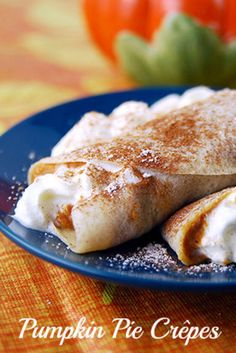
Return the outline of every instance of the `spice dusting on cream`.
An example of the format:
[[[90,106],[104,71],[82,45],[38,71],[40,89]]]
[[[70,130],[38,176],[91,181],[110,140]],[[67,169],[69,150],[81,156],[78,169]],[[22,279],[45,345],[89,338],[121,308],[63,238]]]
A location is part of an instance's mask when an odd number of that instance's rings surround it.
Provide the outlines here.
[[[74,169],[70,169],[63,166],[59,167],[54,174],[47,174],[37,177],[33,183],[25,190],[23,196],[19,201],[15,210],[14,218],[27,227],[43,231],[50,232],[59,236],[60,230],[67,230],[74,231],[76,227],[73,214],[79,203],[91,198],[103,191],[107,191],[111,196],[116,189],[119,189],[126,184],[133,184],[138,183],[140,179],[131,168],[121,168],[113,164],[105,163],[98,164],[88,163],[81,167]]]

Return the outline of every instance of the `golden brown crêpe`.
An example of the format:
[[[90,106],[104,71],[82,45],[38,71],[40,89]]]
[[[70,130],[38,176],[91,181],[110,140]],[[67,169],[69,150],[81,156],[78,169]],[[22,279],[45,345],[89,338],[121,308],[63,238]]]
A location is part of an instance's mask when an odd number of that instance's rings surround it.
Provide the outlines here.
[[[200,263],[207,259],[207,256],[200,251],[202,237],[203,239],[209,226],[208,223],[208,217],[215,208],[229,196],[236,193],[236,187],[232,188],[228,188],[205,197],[183,208],[175,213],[164,225],[162,229],[162,234],[164,238],[175,252],[177,253],[179,259],[186,265],[191,265]]]
[[[98,193],[94,193],[87,199],[78,201],[73,207],[71,215],[74,229],[70,237],[70,247],[77,252],[84,252],[107,248],[139,236],[166,219],[178,209],[184,205],[211,193],[236,184],[236,91],[230,90],[225,90],[215,94],[208,99],[171,113],[161,119],[157,119],[139,127],[129,134],[120,138],[114,139],[107,143],[76,150],[68,154],[45,158],[34,164],[29,171],[29,183],[33,182],[37,176],[49,173],[54,173],[62,165],[75,170],[88,162],[97,165],[104,163],[121,168],[118,178],[117,173],[104,180],[104,189]],[[138,175],[139,181],[131,184],[122,176],[127,168],[131,173]],[[67,243],[67,230],[55,229],[55,233],[59,235]],[[109,184],[112,178],[116,187],[109,190]],[[96,176],[93,181],[96,185]]]
[[[105,144],[97,144],[89,147],[76,150],[68,154],[55,157],[45,158],[33,165],[29,173],[30,182],[39,174],[50,172],[60,164],[67,164],[71,165],[94,160],[113,162],[121,166],[130,165],[136,168],[145,168],[154,170],[161,173],[171,174],[218,175],[236,173],[236,90],[223,90],[213,95],[209,98],[182,109],[173,112],[165,116],[161,119],[155,119],[139,127],[129,134],[121,138],[116,138]]]

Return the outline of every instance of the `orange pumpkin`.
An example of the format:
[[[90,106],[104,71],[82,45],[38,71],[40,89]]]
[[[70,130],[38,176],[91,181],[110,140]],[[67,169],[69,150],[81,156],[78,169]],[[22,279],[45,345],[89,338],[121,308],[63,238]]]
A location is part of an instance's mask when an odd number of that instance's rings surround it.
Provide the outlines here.
[[[230,40],[236,37],[236,0],[83,0],[83,7],[89,30],[94,40],[106,55],[115,61],[115,55],[113,47],[113,43],[118,32],[122,30],[128,30],[137,34],[146,39],[151,39],[153,32],[158,29],[164,17],[171,12],[182,12],[187,14],[198,20],[203,24],[212,28],[226,40]]]
[[[234,0],[225,0],[224,3],[225,5],[224,10],[223,23],[222,30],[224,38],[226,41],[230,41],[236,38],[236,1]]]

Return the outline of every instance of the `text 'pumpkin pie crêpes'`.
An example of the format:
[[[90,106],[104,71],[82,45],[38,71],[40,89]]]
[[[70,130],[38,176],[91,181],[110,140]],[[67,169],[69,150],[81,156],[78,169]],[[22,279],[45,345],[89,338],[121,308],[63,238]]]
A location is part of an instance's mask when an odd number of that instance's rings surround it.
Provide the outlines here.
[[[31,166],[29,173],[29,186],[24,193],[16,208],[15,217],[27,227],[51,232],[59,236],[73,251],[81,253],[108,248],[144,234],[156,225],[161,223],[182,206],[211,193],[236,184],[236,91],[224,90],[213,95],[207,99],[170,113],[140,126],[127,135],[113,139],[106,143],[99,143],[88,147],[75,150],[69,153],[42,159]]]

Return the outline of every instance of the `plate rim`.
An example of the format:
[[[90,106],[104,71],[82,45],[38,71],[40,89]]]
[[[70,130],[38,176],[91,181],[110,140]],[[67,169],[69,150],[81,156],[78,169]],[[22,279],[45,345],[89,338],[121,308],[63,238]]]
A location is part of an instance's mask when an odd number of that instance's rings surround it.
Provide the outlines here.
[[[49,113],[54,110],[62,108],[79,101],[84,101],[92,99],[97,99],[108,96],[121,95],[126,94],[131,92],[133,93],[140,92],[140,93],[149,91],[151,92],[160,91],[164,91],[168,92],[173,91],[179,91],[179,93],[187,89],[195,87],[191,85],[184,85],[178,86],[172,85],[174,86],[152,86],[138,87],[130,89],[120,90],[109,92],[107,92],[82,96],[72,99],[66,100],[61,103],[55,104],[33,113],[28,116],[20,118],[20,120],[11,126],[5,131],[0,135],[0,140],[8,135],[12,130],[16,128],[20,125],[24,125],[30,120],[37,119],[38,116],[42,114]]]
[[[78,262],[75,264],[69,260],[65,260],[50,253],[37,248],[29,243],[18,237],[16,233],[12,231],[1,221],[0,224],[0,230],[5,236],[23,249],[41,259],[52,264],[78,274],[92,278],[105,281],[107,282],[139,288],[180,291],[192,291],[193,289],[197,291],[227,290],[236,288],[236,279],[232,281],[226,282],[222,281],[218,282],[200,281],[198,277],[194,278],[189,278],[185,281],[170,279],[168,277],[164,277],[164,279],[158,278],[158,280],[153,280],[150,278],[138,277],[130,275],[121,271],[108,271],[103,269],[102,272],[95,267]]]

